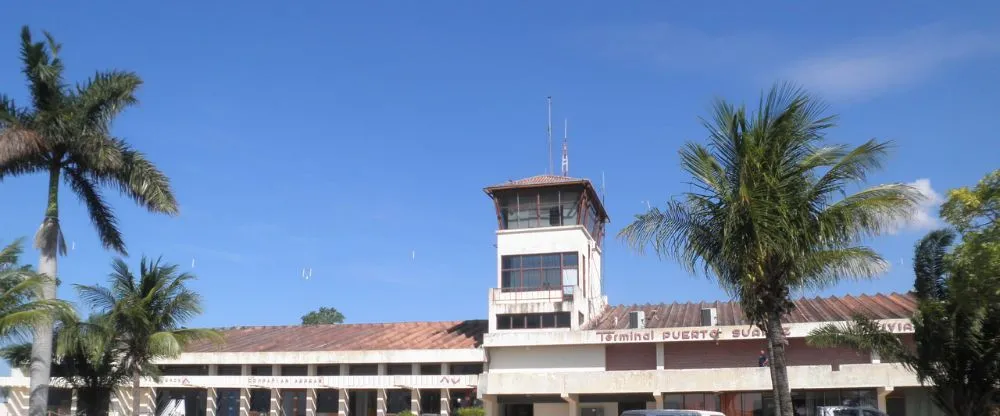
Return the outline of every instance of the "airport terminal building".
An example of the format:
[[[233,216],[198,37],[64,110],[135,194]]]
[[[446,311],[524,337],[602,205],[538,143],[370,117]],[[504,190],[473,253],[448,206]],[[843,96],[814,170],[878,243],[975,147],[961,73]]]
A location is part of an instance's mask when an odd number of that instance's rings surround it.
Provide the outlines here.
[[[161,361],[163,378],[143,381],[141,412],[160,415],[176,409],[187,415],[234,416],[386,416],[409,410],[417,414],[448,415],[466,406],[482,406],[488,416],[615,416],[629,409],[674,408],[717,410],[729,416],[764,416],[772,414],[770,371],[758,361],[765,342],[762,333],[748,324],[736,303],[723,301],[611,307],[603,291],[602,243],[608,218],[602,201],[589,181],[545,174],[487,188],[497,216],[495,288],[488,288],[488,319],[467,321],[225,328],[225,344],[193,344],[180,357]],[[867,313],[900,337],[912,339],[915,300],[909,293],[801,299],[785,322],[790,382],[797,414],[813,416],[817,405],[868,405],[894,416],[939,416],[914,374],[874,356],[849,350],[810,348],[803,340],[810,330],[827,323],[847,321],[856,312]],[[11,415],[27,415],[28,378],[16,370],[0,382],[11,389],[6,406]],[[71,388],[54,388],[50,394],[50,408],[59,415],[75,411],[77,397]],[[112,398],[112,415],[131,415],[131,388],[123,387]]]

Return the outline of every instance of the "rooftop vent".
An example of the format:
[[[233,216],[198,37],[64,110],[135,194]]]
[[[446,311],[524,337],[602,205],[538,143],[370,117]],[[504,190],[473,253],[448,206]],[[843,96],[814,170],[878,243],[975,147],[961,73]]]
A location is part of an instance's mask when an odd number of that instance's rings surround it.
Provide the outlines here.
[[[645,313],[642,311],[630,311],[629,314],[629,329],[644,329],[646,326]]]
[[[717,326],[718,322],[717,309],[713,307],[708,308],[701,308],[701,326]]]

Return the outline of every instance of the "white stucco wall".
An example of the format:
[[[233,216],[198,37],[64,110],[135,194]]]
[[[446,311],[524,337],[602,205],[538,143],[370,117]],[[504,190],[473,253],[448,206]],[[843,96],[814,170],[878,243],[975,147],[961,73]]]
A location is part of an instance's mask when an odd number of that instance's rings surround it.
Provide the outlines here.
[[[507,255],[524,255],[569,252],[575,252],[587,258],[579,263],[579,278],[572,302],[564,302],[560,291],[546,292],[503,292],[496,290],[490,291],[490,331],[496,330],[496,314],[539,313],[566,311],[571,313],[572,326],[575,330],[581,323],[580,316],[585,323],[592,315],[601,311],[607,302],[601,287],[601,250],[582,225],[567,226],[497,231],[497,249],[496,288],[502,287],[501,270],[501,258]]]
[[[604,371],[605,365],[605,350],[603,345],[584,345],[568,347],[515,347],[491,349],[489,373],[537,373],[546,371],[563,372],[598,371]]]

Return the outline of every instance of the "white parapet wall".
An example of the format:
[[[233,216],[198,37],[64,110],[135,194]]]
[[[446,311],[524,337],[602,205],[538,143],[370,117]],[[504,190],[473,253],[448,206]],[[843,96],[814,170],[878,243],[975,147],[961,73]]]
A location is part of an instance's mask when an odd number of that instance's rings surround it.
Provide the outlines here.
[[[484,395],[516,395],[529,391],[533,394],[601,394],[610,392],[623,393],[743,391],[765,391],[771,389],[770,370],[765,367],[741,368],[625,371],[578,371],[525,373],[521,372],[491,372],[486,375]],[[896,364],[853,364],[842,365],[836,370],[831,366],[793,366],[788,368],[790,382],[792,389],[829,389],[871,387],[915,387],[920,385],[913,373]]]

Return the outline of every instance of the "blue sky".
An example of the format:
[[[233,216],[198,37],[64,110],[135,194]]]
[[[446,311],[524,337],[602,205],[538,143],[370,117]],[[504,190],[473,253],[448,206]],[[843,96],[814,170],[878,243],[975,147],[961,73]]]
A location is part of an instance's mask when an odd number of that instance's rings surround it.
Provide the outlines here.
[[[554,96],[554,119],[569,118],[571,175],[606,181],[611,230],[617,232],[650,201],[657,205],[686,189],[676,153],[683,141],[705,139],[698,121],[715,97],[754,102],[759,91],[780,79],[796,81],[824,96],[842,117],[832,141],[855,144],[872,137],[897,141],[887,168],[871,182],[914,182],[937,194],[976,181],[996,164],[1000,55],[999,5],[970,2],[959,8],[939,2],[838,2],[836,8],[817,2],[735,2],[701,6],[691,2],[472,2],[324,2],[312,1],[98,2],[8,4],[0,17],[0,90],[22,100],[27,96],[18,61],[18,29],[24,24],[51,31],[61,42],[70,79],[79,80],[102,68],[135,70],[145,79],[140,106],[122,115],[114,130],[150,156],[172,178],[183,212],[176,218],[149,215],[123,199],[113,198],[134,264],[143,253],[177,263],[200,276],[194,287],[205,296],[206,313],[191,324],[202,326],[298,323],[300,315],[321,306],[337,306],[351,322],[485,318],[488,287],[495,285],[495,216],[483,186],[542,173],[546,169],[545,96]],[[688,275],[671,262],[635,255],[611,238],[606,243],[606,291],[613,303],[667,302],[725,298],[712,282]],[[61,294],[75,300],[70,284],[104,282],[112,255],[101,248],[83,208],[69,192],[62,193],[62,224],[73,249],[60,263]],[[827,291],[832,294],[906,290],[912,286],[910,259],[913,242],[935,224],[936,209],[928,206],[918,222],[871,243],[894,264],[890,273],[875,282],[847,283]],[[44,177],[10,179],[0,185],[2,241],[33,235],[44,208]],[[301,268],[312,268],[312,279],[301,279]]]

